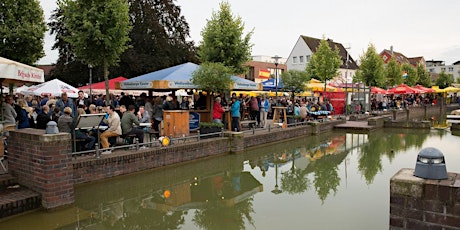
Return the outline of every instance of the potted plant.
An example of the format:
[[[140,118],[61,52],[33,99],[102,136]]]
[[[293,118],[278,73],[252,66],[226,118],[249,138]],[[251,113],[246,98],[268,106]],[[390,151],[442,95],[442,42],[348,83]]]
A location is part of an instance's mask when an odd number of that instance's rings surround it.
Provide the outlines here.
[[[223,130],[221,129],[225,126],[221,123],[209,122],[200,122],[199,125],[200,134],[218,133],[219,133]],[[210,137],[217,136],[215,135],[211,135],[213,136],[208,136]]]

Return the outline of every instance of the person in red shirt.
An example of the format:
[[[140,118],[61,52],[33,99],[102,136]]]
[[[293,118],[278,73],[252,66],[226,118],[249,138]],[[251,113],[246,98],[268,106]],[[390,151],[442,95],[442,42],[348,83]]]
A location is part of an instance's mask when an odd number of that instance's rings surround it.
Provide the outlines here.
[[[222,123],[222,116],[224,112],[224,110],[221,105],[221,98],[219,97],[218,96],[215,100],[213,108],[213,111],[212,118],[215,123]]]

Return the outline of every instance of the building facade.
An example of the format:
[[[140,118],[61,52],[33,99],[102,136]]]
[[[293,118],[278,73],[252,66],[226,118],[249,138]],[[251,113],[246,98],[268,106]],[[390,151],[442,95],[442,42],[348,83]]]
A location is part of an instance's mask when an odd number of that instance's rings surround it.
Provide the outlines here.
[[[458,81],[456,80],[460,78],[460,61],[455,62],[451,65],[445,65],[445,61],[432,60],[428,60],[430,61],[426,61],[426,67],[428,72],[432,75],[437,75],[441,73],[441,72],[445,72],[446,74],[450,74],[454,77],[454,81],[457,82]]]
[[[287,70],[298,70],[302,71],[306,69],[307,66],[311,59],[311,57],[316,51],[320,43],[321,39],[314,38],[306,36],[300,36],[293,48],[289,56],[286,61]],[[332,49],[339,48],[339,54],[342,60],[342,64],[339,69],[340,75],[333,79],[332,81],[336,83],[351,83],[358,67],[357,63],[354,60],[349,54],[346,48],[340,43],[335,42],[328,38],[329,45]]]
[[[278,75],[276,76],[280,77],[282,73],[286,71],[286,63],[285,65],[286,58],[280,58],[276,66],[275,59],[269,56],[257,55],[259,56],[252,56],[252,60],[246,63],[248,67],[248,71],[245,75],[244,78],[251,80],[257,83],[259,83],[275,77],[277,71]]]

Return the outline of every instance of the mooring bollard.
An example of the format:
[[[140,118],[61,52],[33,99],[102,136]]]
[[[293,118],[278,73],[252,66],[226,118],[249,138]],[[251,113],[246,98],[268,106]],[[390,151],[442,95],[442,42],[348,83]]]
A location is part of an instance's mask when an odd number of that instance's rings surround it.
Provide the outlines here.
[[[447,173],[444,156],[439,150],[435,148],[430,147],[421,150],[418,155],[414,172],[414,176],[426,179],[434,179],[438,180],[443,179],[448,179]]]
[[[95,143],[96,158],[100,158],[100,154],[99,143]]]

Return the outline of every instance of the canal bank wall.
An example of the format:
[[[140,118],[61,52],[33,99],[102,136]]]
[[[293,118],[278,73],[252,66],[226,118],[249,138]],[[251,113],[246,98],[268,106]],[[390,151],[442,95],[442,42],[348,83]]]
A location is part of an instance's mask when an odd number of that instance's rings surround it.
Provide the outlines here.
[[[448,178],[444,180],[432,180],[424,179],[413,176],[414,169],[402,169],[392,177],[390,183],[390,229],[396,230],[403,229],[460,229],[460,174],[454,173],[448,173]]]

